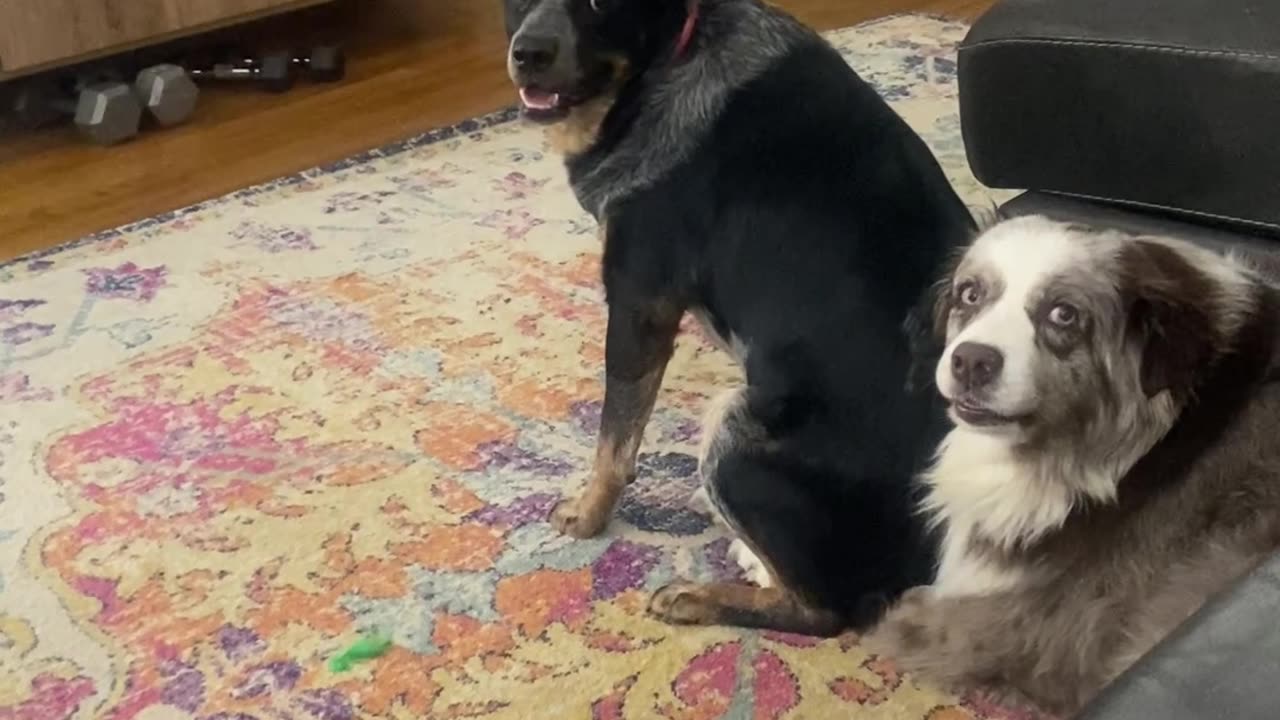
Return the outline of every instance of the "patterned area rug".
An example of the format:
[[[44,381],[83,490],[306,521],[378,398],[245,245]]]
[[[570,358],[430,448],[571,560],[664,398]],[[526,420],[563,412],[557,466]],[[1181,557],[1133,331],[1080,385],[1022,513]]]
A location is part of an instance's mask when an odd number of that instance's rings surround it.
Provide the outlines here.
[[[645,593],[674,578],[728,576],[724,532],[687,505],[694,486],[697,419],[706,397],[736,378],[728,363],[693,331],[683,337],[647,437],[640,476],[605,537],[581,542],[559,537],[543,519],[560,494],[586,476],[600,405],[604,326],[594,225],[577,208],[539,131],[504,112],[0,267],[0,720],[345,720],[353,718],[823,719],[841,717],[945,720],[1016,717],[980,700],[947,697],[899,676],[890,662],[863,654],[854,637],[825,641],[723,628],[674,630],[644,616]],[[900,16],[833,33],[831,38],[929,142],[967,201],[986,206],[994,199],[968,175],[958,129],[954,51],[965,25],[922,16]],[[326,661],[365,633],[389,633],[395,646],[383,657],[334,673]]]

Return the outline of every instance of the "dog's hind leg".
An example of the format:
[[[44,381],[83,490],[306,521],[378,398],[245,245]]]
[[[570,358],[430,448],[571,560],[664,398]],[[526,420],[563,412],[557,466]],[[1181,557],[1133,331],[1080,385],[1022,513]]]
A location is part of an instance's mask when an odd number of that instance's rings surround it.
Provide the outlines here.
[[[701,440],[698,452],[698,472],[703,482],[691,504],[699,509],[717,516],[722,523],[731,528],[733,524],[721,514],[721,509],[712,498],[712,484],[718,462],[741,446],[766,447],[768,442],[764,429],[755,422],[745,408],[746,387],[737,387],[723,391],[709,403],[703,415]],[[729,545],[728,557],[740,567],[749,581],[761,587],[771,587],[775,584],[767,566],[742,539],[738,538]]]
[[[678,624],[725,625],[776,630],[814,636],[834,636],[843,629],[843,621],[836,612],[813,607],[784,588],[776,587],[763,588],[739,583],[675,583],[659,590],[651,597],[648,609],[651,614],[667,622]]]
[[[750,458],[750,453],[769,444],[763,429],[756,424],[738,396],[726,395],[712,405],[700,463],[709,497],[725,522],[738,536],[731,548],[734,557],[758,586],[736,583],[693,584],[679,582],[657,591],[649,603],[650,614],[676,624],[718,624],[771,629],[810,635],[829,636],[844,630],[845,620],[837,610],[823,603],[821,593],[810,592],[822,570],[815,563],[827,520],[824,509],[802,490],[792,485],[787,475]],[[763,500],[775,513],[764,508],[754,509]]]
[[[745,401],[726,405],[702,459],[708,495],[726,523],[765,571],[753,573],[771,587],[755,588],[745,585],[674,585],[657,592],[650,605],[651,613],[676,623],[724,623],[823,635],[846,629],[863,630],[879,619],[893,600],[909,587],[926,583],[932,575],[933,552],[914,510],[909,477],[851,478],[804,461],[790,461],[782,445],[757,420]]]
[[[551,522],[561,532],[580,538],[595,536],[604,529],[625,486],[633,479],[636,460],[643,432],[653,408],[674,344],[683,310],[662,301],[643,306],[611,300],[606,340],[606,379],[604,404],[593,469],[586,488],[577,498],[562,503],[553,511]]]

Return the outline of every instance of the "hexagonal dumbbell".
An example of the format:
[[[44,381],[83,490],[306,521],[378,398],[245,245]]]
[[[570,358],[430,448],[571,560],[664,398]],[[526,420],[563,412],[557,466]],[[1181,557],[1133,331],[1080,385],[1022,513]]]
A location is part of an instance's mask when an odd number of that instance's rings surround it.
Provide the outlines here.
[[[141,103],[159,124],[166,127],[180,124],[189,118],[194,112],[199,95],[199,88],[183,68],[173,64],[161,64],[145,68],[138,73],[134,83],[134,89]]]
[[[15,94],[12,102],[11,113],[21,127],[38,128],[69,116],[81,134],[92,142],[101,145],[112,145],[132,138],[139,133],[142,113],[142,107],[132,88],[123,83],[110,81],[79,85],[70,95],[50,80],[27,81]]]

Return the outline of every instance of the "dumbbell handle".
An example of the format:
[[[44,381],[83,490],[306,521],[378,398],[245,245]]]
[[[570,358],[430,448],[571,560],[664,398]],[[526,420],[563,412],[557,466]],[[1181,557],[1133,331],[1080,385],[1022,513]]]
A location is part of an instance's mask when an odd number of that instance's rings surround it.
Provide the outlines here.
[[[292,77],[270,78],[264,76],[261,68],[256,66],[250,67],[227,63],[219,63],[210,68],[202,68],[192,69],[188,71],[191,78],[197,81],[222,80],[231,81],[262,81],[268,89],[275,92],[282,92],[291,88],[293,83]]]
[[[223,80],[254,80],[259,79],[260,71],[257,67],[244,67],[228,64],[218,64],[210,68],[189,70],[191,78],[198,80],[208,80],[212,79]]]
[[[247,67],[256,67],[260,66],[260,62],[259,58],[251,56],[246,56],[239,59],[235,64]],[[290,60],[293,65],[297,67],[304,67],[310,64],[310,59],[305,57],[291,56]]]
[[[59,97],[48,102],[48,106],[63,115],[73,116],[77,113],[78,103],[76,99],[64,97]]]

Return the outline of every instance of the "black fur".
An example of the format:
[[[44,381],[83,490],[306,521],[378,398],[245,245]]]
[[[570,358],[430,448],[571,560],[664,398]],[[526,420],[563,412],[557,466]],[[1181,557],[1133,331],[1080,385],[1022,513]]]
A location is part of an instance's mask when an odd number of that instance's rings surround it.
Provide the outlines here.
[[[652,307],[705,310],[718,334],[746,344],[747,414],[768,438],[720,456],[708,487],[728,521],[768,563],[781,585],[811,606],[840,613],[847,626],[862,627],[874,621],[885,604],[909,587],[930,582],[934,569],[934,543],[913,511],[917,489],[914,478],[930,459],[948,425],[931,383],[907,383],[914,347],[931,356],[916,359],[919,367],[932,368],[939,348],[921,341],[927,330],[927,291],[955,250],[973,237],[975,224],[926,146],[830,46],[815,35],[801,35],[758,76],[730,92],[721,111],[688,154],[652,183],[611,199],[599,218],[607,226],[602,271],[611,318],[608,344],[634,345],[636,340],[614,336],[614,317],[644,317]],[[578,197],[593,195],[595,172],[639,125],[662,77],[663,53],[637,58],[592,147],[566,161]],[[654,26],[632,28],[648,37],[676,32],[666,14],[654,12]],[[617,358],[617,372],[635,374],[625,358]],[[742,623],[747,614],[721,613],[720,618]],[[716,0],[707,9],[753,0]],[[689,52],[710,41],[703,35]],[[767,617],[748,624],[771,625]]]

